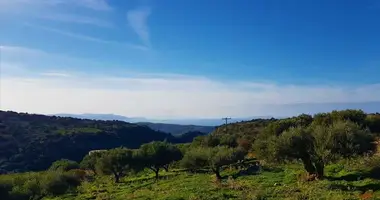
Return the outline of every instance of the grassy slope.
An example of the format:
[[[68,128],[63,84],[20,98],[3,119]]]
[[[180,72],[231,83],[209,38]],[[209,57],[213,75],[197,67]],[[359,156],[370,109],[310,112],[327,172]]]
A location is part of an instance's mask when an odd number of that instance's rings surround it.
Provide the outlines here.
[[[153,174],[125,178],[123,183],[115,184],[110,179],[103,177],[91,183],[85,183],[78,189],[79,193],[68,194],[64,196],[52,198],[56,200],[83,199],[115,200],[122,199],[138,199],[142,200],[153,199],[161,200],[168,199],[193,199],[206,200],[213,199],[217,200],[224,199],[366,199],[363,197],[372,197],[372,199],[380,199],[380,180],[364,177],[360,180],[357,180],[359,172],[350,170],[343,165],[331,165],[326,168],[327,174],[331,176],[330,178],[325,180],[308,182],[300,180],[300,176],[303,172],[301,166],[292,164],[273,169],[273,168],[262,171],[256,175],[241,176],[234,178],[227,178],[220,183],[215,183],[213,174],[188,174],[185,172],[170,172],[166,173],[162,172],[162,179],[157,182],[154,181]],[[233,170],[225,170],[223,173],[226,177],[236,175],[237,171]],[[348,175],[354,176],[355,180],[331,180],[347,176]]]

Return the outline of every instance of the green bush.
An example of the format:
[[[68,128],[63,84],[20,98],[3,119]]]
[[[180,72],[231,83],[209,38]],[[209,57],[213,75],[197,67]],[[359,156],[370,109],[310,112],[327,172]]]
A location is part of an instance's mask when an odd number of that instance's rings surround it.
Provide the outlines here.
[[[44,191],[45,189],[46,194],[48,194],[54,196],[60,195],[65,193],[70,187],[69,183],[66,181],[68,180],[67,176],[58,172],[48,172],[43,178],[42,187]]]
[[[52,171],[45,171],[47,172],[31,173],[24,173],[18,174],[4,175],[0,176],[0,194],[1,200],[33,200],[40,199],[47,196],[56,196],[61,195],[65,193],[71,189],[75,189],[80,183],[81,179],[72,172]]]
[[[68,171],[74,169],[79,169],[80,167],[78,163],[74,161],[66,159],[63,159],[56,161],[50,166],[49,170],[57,170]]]

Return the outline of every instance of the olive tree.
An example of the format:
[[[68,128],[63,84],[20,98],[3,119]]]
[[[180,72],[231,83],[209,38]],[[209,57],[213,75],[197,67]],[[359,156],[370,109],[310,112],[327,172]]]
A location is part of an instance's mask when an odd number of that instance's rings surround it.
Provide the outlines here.
[[[309,174],[313,174],[318,178],[323,178],[325,164],[326,164],[342,157],[346,158],[370,152],[374,150],[374,138],[370,132],[366,129],[361,129],[361,127],[355,123],[348,121],[339,121],[327,126],[323,125],[314,125],[307,127],[293,127],[285,131],[278,136],[272,136],[268,137],[264,140],[256,140],[254,147],[259,157],[272,161],[299,160],[302,162],[305,169]]]
[[[119,182],[121,177],[125,176],[128,172],[136,171],[140,170],[141,161],[139,157],[133,150],[122,148],[115,148],[117,149],[112,149],[102,154],[102,155],[97,162],[96,165],[97,170],[104,174],[112,174],[114,177],[116,183],[118,183]]]
[[[79,164],[75,161],[70,160],[66,159],[56,160],[50,167],[49,170],[57,170],[68,171],[73,169],[77,169],[79,168]]]
[[[95,174],[97,173],[96,170],[96,165],[98,161],[101,157],[104,152],[93,152],[95,153],[88,154],[84,157],[80,163],[80,167],[83,169],[90,170]]]
[[[241,150],[236,148],[232,148],[225,146],[218,146],[213,148],[209,147],[201,147],[193,149],[187,152],[182,160],[182,166],[192,170],[197,169],[204,168],[208,168],[214,172],[217,179],[222,179],[220,173],[223,167],[224,166],[235,163],[240,160],[244,159],[245,152]]]
[[[156,179],[160,178],[159,177],[159,171],[162,167],[163,168],[168,171],[168,165],[171,163],[182,159],[182,154],[181,150],[177,147],[167,142],[156,141],[150,143],[144,144],[140,147],[139,151],[140,156],[142,157],[142,161],[146,167],[154,171]]]

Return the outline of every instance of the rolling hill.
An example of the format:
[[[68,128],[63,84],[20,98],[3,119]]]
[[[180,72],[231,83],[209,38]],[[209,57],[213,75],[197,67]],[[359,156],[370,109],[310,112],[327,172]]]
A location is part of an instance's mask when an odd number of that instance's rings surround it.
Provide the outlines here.
[[[90,150],[101,149],[108,149],[123,146],[130,148],[137,148],[142,144],[154,141],[161,141],[166,140],[173,143],[184,142],[192,142],[192,137],[200,134],[186,134],[184,138],[171,136],[171,134],[153,130],[146,126],[120,121],[110,121],[81,119],[66,117],[48,116],[23,113],[9,112],[0,111],[0,171],[27,171],[44,170],[54,161],[64,158],[77,161],[81,160]]]

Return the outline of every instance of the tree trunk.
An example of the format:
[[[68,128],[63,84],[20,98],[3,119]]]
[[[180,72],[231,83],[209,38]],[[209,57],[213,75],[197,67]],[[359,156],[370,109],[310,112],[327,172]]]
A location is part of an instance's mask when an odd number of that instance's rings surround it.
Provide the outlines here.
[[[155,172],[155,177],[157,181],[159,177],[159,169],[161,168],[157,167],[157,168],[153,166],[152,166],[148,168],[152,169],[151,170]]]
[[[215,168],[217,169],[213,169],[214,172],[216,176],[217,180],[221,180],[222,178],[221,174],[220,176],[220,172],[219,168]]]
[[[120,176],[116,173],[114,173],[115,183],[119,183],[120,181]]]
[[[155,170],[155,177],[157,181],[159,178],[159,168]]]
[[[305,170],[310,174],[316,174],[316,168],[313,164],[311,160],[309,155],[305,156],[302,158],[301,159],[303,163]]]
[[[317,161],[316,163],[315,161],[316,173],[318,179],[322,179],[324,176],[324,162],[322,161]]]

